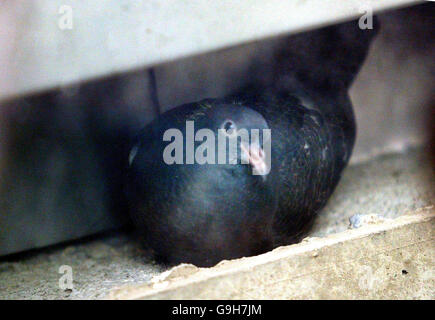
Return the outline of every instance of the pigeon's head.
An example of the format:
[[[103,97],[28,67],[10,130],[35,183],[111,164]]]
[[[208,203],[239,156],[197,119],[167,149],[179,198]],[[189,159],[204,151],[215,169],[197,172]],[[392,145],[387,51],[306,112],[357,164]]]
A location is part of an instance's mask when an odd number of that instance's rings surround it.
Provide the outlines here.
[[[199,124],[201,128],[208,128],[213,131],[218,142],[216,148],[217,158],[222,157],[222,149],[219,149],[219,143],[225,142],[225,154],[227,163],[233,164],[235,163],[251,165],[253,175],[260,175],[265,179],[270,170],[270,154],[271,132],[266,120],[260,113],[246,106],[239,104],[232,104],[220,103],[209,104],[205,103],[203,106],[203,115],[202,120]],[[199,129],[196,124],[195,128]]]

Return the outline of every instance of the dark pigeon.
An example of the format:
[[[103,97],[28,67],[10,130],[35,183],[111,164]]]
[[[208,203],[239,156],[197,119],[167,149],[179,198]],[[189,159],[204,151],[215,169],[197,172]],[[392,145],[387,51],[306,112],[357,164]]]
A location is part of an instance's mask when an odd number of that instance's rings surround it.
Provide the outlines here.
[[[251,165],[235,165],[229,163],[230,158],[229,139],[226,137],[226,160],[224,164],[218,164],[218,148],[216,143],[215,164],[186,164],[186,143],[183,143],[183,164],[166,164],[163,160],[164,149],[169,143],[162,140],[165,131],[169,129],[179,129],[186,138],[186,120],[194,121],[195,131],[206,128],[213,131],[217,141],[219,128],[226,132],[237,131],[243,128],[249,131],[253,129],[268,129],[267,123],[260,114],[240,104],[227,104],[211,99],[178,107],[168,112],[145,128],[140,136],[138,144],[133,148],[130,157],[131,162],[127,188],[132,216],[146,242],[155,250],[157,258],[161,261],[173,263],[188,262],[201,266],[213,265],[221,260],[258,254],[272,248],[272,221],[276,200],[274,180],[260,175],[252,175]],[[241,163],[242,152],[237,147],[237,160]],[[195,151],[201,143],[195,142]]]
[[[278,246],[298,242],[312,224],[316,215],[325,205],[338,183],[342,172],[349,160],[355,140],[356,126],[348,89],[366,56],[371,39],[376,32],[372,30],[359,30],[356,22],[315,31],[310,39],[319,39],[318,46],[314,46],[307,62],[312,58],[320,60],[318,65],[305,65],[303,54],[292,59],[291,46],[283,49],[275,61],[277,65],[272,81],[267,83],[254,84],[226,98],[206,100],[181,106],[163,114],[144,129],[131,153],[127,190],[131,214],[139,232],[161,261],[172,263],[188,262],[200,266],[211,266],[222,260],[258,254]],[[217,134],[218,128],[226,128],[229,122],[237,129],[271,129],[271,155],[270,172],[266,175],[253,175],[265,145],[263,140],[258,153],[248,151],[249,163],[236,165],[186,164],[167,165],[163,160],[164,149],[169,142],[163,142],[163,133],[169,128],[177,128],[185,134],[185,126],[188,119],[195,121],[195,129],[210,128]],[[243,154],[243,146],[239,144],[238,154]]]

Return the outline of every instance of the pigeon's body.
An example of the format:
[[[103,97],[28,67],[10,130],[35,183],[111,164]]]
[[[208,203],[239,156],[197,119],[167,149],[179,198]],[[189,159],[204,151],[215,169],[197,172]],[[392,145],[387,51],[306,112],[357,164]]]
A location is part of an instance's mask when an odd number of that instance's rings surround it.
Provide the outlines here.
[[[249,94],[225,99],[218,99],[181,106],[163,115],[144,130],[133,153],[129,181],[129,194],[133,217],[148,243],[162,260],[173,262],[189,262],[198,265],[213,265],[221,260],[257,254],[268,250],[278,245],[294,242],[310,225],[317,212],[324,206],[338,182],[352,149],[354,132],[348,138],[337,120],[328,118],[316,109],[304,107],[296,97],[287,95],[258,96]],[[163,160],[164,149],[170,143],[162,141],[165,130],[177,128],[186,136],[186,120],[195,119],[195,130],[210,126],[202,109],[203,104],[218,111],[224,106],[231,106],[236,110],[248,107],[262,115],[271,131],[271,171],[266,177],[253,175],[249,165],[189,164],[166,164]]]
[[[172,262],[189,262],[199,265],[213,265],[221,260],[256,254],[272,248],[272,218],[275,207],[276,198],[272,188],[273,180],[257,175],[253,175],[249,165],[217,164],[186,164],[186,143],[183,144],[183,164],[166,164],[163,159],[164,149],[170,143],[163,141],[164,132],[169,129],[178,129],[186,137],[186,121],[194,121],[195,131],[206,128],[217,132],[218,125],[232,115],[222,117],[218,119],[211,113],[234,107],[242,115],[247,115],[247,119],[241,119],[235,123],[246,121],[255,129],[267,129],[264,118],[240,105],[226,106],[213,99],[201,102],[185,105],[168,112],[145,128],[140,136],[139,141],[133,150],[127,188],[132,216],[146,242],[156,251],[156,255],[163,261]]]
[[[342,172],[349,160],[355,140],[356,127],[348,90],[366,55],[373,32],[365,30],[358,30],[356,24],[345,24],[343,28],[330,28],[314,33],[313,39],[322,39],[326,48],[313,48],[312,56],[318,55],[319,62],[326,55],[332,55],[327,64],[303,65],[301,55],[294,58],[283,49],[283,55],[276,58],[277,70],[270,84],[258,83],[231,96],[221,99],[211,99],[178,107],[164,114],[145,128],[133,153],[128,182],[128,189],[132,216],[146,241],[162,259],[174,263],[187,262],[202,266],[210,266],[222,260],[257,254],[277,246],[296,242],[311,225],[315,216],[325,205],[339,181]],[[170,142],[162,142],[163,132],[171,128],[177,128],[184,132],[185,121],[195,118],[195,126],[217,129],[216,124],[230,118],[243,127],[271,130],[271,157],[270,172],[265,176],[253,176],[251,165],[167,165],[163,163],[164,148]],[[335,58],[334,51],[344,54]],[[345,39],[341,42],[333,43],[335,39]]]

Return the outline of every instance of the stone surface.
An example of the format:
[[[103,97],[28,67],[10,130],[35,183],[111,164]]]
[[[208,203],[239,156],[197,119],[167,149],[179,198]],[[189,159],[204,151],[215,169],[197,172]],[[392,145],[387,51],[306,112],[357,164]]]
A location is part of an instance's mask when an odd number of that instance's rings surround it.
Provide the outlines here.
[[[126,234],[108,234],[85,240],[16,256],[8,257],[0,259],[0,299],[97,299],[106,297],[110,289],[128,284],[147,284],[154,275],[166,276],[161,273],[167,271],[166,267],[155,264],[147,251],[142,249]],[[318,218],[309,238],[303,243],[308,243],[326,235],[348,230],[350,216],[357,214],[376,213],[388,218],[395,218],[409,211],[414,211],[419,208],[435,204],[435,174],[421,151],[414,150],[407,153],[384,156],[368,162],[349,167],[345,172],[342,180],[333,196]],[[401,269],[407,258],[387,255],[383,261],[394,260],[394,264],[387,264],[383,267],[376,265],[376,258],[372,256],[373,263],[367,265],[373,273],[384,272],[388,265],[397,277],[402,277]],[[65,292],[59,288],[59,280],[62,275],[58,273],[61,265],[70,265],[73,270],[74,290]],[[304,274],[306,267],[305,262],[314,257],[324,258],[313,260],[320,265],[325,257],[321,250],[315,249],[308,254],[299,262],[300,274]],[[363,269],[353,270],[353,262],[348,262],[345,269],[335,270],[333,265],[328,268],[344,278]],[[172,277],[181,277],[198,270],[191,266],[169,271]],[[417,244],[415,248],[421,248],[422,254],[428,254],[427,250],[432,248],[427,245]],[[412,261],[416,259],[423,259],[421,255],[415,256],[404,249],[403,255],[411,257]],[[403,270],[423,270],[423,262]],[[352,251],[348,250],[342,259],[349,261],[353,260]],[[391,238],[392,244],[400,246],[400,239]],[[315,278],[309,278],[306,283],[311,289]],[[429,270],[421,276],[428,280],[431,275]],[[428,291],[424,290],[419,297],[427,297]],[[425,260],[429,266],[435,266],[434,261]],[[275,255],[287,248],[275,249]],[[204,294],[201,290],[197,291],[198,298]],[[366,282],[372,283],[374,278],[367,278]],[[163,285],[154,280],[154,284],[158,287]],[[352,249],[357,252],[361,249],[356,246]],[[224,261],[221,266],[232,262]],[[414,235],[419,236],[418,229]],[[367,298],[371,292],[366,291]],[[405,281],[400,285],[408,285]],[[399,284],[395,282],[393,288]],[[359,232],[362,228],[354,230]],[[321,297],[320,293],[315,297]]]
[[[111,292],[107,298],[114,299],[435,299],[435,212],[433,208],[421,210],[413,215],[406,215],[389,222],[376,225],[370,225],[321,238],[304,241],[299,244],[279,248],[263,255],[220,263],[211,269],[197,268],[186,276],[180,270],[193,268],[187,265],[179,267],[147,285],[139,286],[128,286]]]

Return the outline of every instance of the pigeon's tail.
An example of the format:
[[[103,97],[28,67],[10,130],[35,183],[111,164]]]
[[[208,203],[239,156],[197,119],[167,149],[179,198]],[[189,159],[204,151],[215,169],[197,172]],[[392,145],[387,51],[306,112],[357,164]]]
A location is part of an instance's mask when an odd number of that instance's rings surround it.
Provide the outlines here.
[[[338,89],[349,88],[367,56],[371,42],[379,30],[379,21],[375,16],[366,21],[356,20],[323,28],[313,31],[296,35],[290,36],[276,55],[274,71],[274,83],[279,89],[286,90],[295,86],[315,89],[319,92],[328,92]]]
[[[336,29],[330,33],[339,40],[334,43],[334,49],[335,54],[331,59],[336,71],[331,74],[335,79],[340,80],[346,87],[350,87],[355,78],[362,66],[368,54],[371,42],[378,33],[380,26],[379,20],[374,16],[370,21],[370,17],[365,23],[363,17],[358,20],[353,21],[339,25]]]

